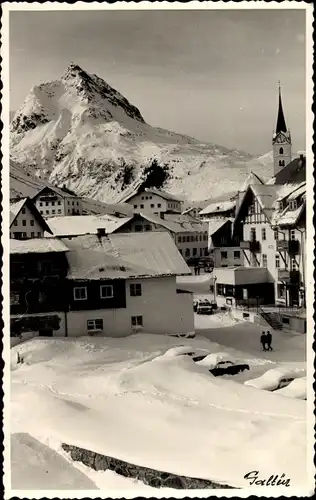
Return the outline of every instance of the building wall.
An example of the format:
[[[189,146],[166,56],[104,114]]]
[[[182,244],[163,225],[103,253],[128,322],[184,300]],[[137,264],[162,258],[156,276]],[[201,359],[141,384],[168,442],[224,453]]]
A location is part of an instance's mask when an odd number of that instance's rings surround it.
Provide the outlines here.
[[[200,230],[195,232],[182,232],[177,234],[175,241],[177,247],[184,258],[186,259],[194,257],[200,257],[208,255],[208,236],[207,231],[201,232]]]
[[[42,227],[34,217],[32,213],[28,207],[24,206],[14,221],[10,228],[10,238],[16,238],[17,235],[14,233],[21,233],[23,238],[42,237],[44,236],[44,231]]]
[[[113,309],[106,310],[72,311],[67,314],[68,320],[68,332],[69,336],[88,335],[87,320],[96,319],[103,319],[103,334],[110,336],[125,336],[131,334],[135,331],[132,326],[131,321],[131,316],[142,316],[143,320],[143,327],[139,330],[145,333],[161,334],[172,333],[184,333],[194,330],[194,322],[192,294],[177,294],[176,289],[176,281],[175,277],[165,277],[140,280],[128,280],[126,283],[126,308],[117,310]],[[142,295],[135,297],[130,296],[130,283],[141,283],[142,287]]]
[[[116,232],[139,231],[166,231],[170,234],[182,256],[186,259],[197,256],[205,256],[208,252],[208,238],[207,231],[202,231],[182,232],[176,234],[170,231],[164,226],[153,223],[139,216],[137,219],[132,221]]]
[[[128,199],[128,204],[132,205],[135,210],[142,210],[151,212],[155,213],[166,212],[168,209],[168,205],[167,200],[155,194],[143,192],[136,195],[129,200]]]
[[[244,223],[244,241],[251,240],[251,228],[256,228],[256,240],[260,242],[260,252],[256,254],[256,260],[249,250],[243,251],[250,261],[250,265],[245,257],[244,262],[244,266],[258,266],[262,267],[266,266],[275,284],[275,299],[277,303],[285,305],[290,303],[290,294],[289,289],[280,295],[280,285],[285,284],[278,279],[278,271],[286,269],[290,271],[297,270],[300,272],[300,281],[303,281],[304,273],[304,261],[307,257],[301,254],[304,253],[304,245],[301,240],[305,238],[297,228],[289,229],[284,229],[278,228],[277,233],[278,239],[275,238],[276,233],[267,221],[260,223]],[[277,251],[277,241],[280,240],[289,240],[292,238],[300,241],[299,254],[292,257],[285,251]],[[265,232],[265,239],[263,239],[263,229]]]
[[[215,267],[240,266],[244,266],[244,255],[240,247],[236,246],[237,247],[217,247],[213,248],[213,252],[214,264]]]
[[[43,217],[61,216],[70,215],[83,214],[82,203],[80,197],[69,196],[68,197],[66,193],[64,197],[51,190],[47,190],[34,198],[33,200],[37,208]],[[53,199],[48,200],[49,196]]]

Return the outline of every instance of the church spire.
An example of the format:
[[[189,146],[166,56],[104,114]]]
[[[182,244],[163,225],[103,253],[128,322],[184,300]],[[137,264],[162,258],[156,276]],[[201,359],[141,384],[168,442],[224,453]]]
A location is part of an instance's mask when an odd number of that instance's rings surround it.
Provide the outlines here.
[[[282,103],[281,90],[280,81],[279,84],[279,105],[277,121],[276,130],[276,134],[278,134],[280,132],[287,132],[287,129],[284,116]]]

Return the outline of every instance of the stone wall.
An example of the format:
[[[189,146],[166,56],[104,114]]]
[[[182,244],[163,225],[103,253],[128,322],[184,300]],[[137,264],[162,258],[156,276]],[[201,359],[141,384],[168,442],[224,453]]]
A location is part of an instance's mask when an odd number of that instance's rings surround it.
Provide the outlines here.
[[[162,487],[180,489],[216,489],[223,488],[232,489],[232,486],[215,483],[209,480],[180,476],[167,472],[160,471],[141,466],[137,466],[119,459],[103,455],[84,449],[63,443],[62,448],[69,453],[73,461],[78,461],[95,470],[111,470],[123,476],[139,480],[145,484],[157,488]]]

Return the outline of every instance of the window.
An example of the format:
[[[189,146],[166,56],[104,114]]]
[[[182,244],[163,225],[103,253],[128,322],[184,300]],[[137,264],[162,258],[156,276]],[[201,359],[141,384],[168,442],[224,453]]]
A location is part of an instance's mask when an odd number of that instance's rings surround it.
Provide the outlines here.
[[[27,233],[25,232],[20,233],[22,234],[22,238],[26,238],[27,237]]]
[[[100,288],[100,298],[104,299],[105,298],[112,298],[113,296],[113,286],[111,285],[101,285]]]
[[[291,240],[295,240],[295,229],[292,229],[290,232],[290,238]]]
[[[289,209],[292,210],[296,210],[297,208],[297,201],[295,200],[293,200],[289,202]]]
[[[132,327],[142,327],[143,325],[143,316],[131,316],[131,323]]]
[[[16,226],[18,225],[17,219],[15,219],[13,225]]]
[[[135,210],[136,208],[137,210],[138,205],[137,204],[133,206]]]
[[[278,241],[276,240],[280,239],[278,237],[278,230],[274,230],[274,240]]]
[[[61,214],[61,209],[58,209],[58,213]]]
[[[142,209],[145,207],[143,206],[145,205],[141,204],[140,207]]]
[[[77,206],[79,206],[79,202],[77,200]]]
[[[279,152],[280,155],[284,153],[282,152],[284,152],[282,147],[280,147]]]
[[[255,212],[255,207],[253,204],[249,206],[249,215],[253,215]]]
[[[250,240],[252,241],[256,241],[256,230],[255,228],[251,228],[250,231]]]
[[[141,198],[141,200],[144,200],[145,199],[143,195]]]
[[[190,257],[190,250],[191,249],[187,248],[185,250],[185,257]]]
[[[34,238],[35,237],[35,233],[33,232],[31,232],[31,238]]]
[[[275,257],[275,264],[276,268],[280,268],[280,257],[281,256],[277,255]]]
[[[281,167],[285,166],[285,161],[283,160],[279,160],[279,166],[283,166]]]
[[[50,204],[47,202],[46,201],[45,206],[48,206]]]
[[[22,208],[21,213],[23,214],[27,213],[26,212],[25,208]]]
[[[262,240],[266,240],[266,229],[264,228],[263,227],[261,231],[262,233]]]
[[[26,220],[23,219],[22,222],[22,226],[26,226]]]
[[[182,237],[180,236],[178,236],[178,242],[181,243],[182,241]]]
[[[74,300],[78,301],[81,300],[86,300],[87,298],[87,287],[75,287],[73,291],[74,293]]]
[[[205,236],[204,234],[204,238],[203,236],[204,241],[207,241],[208,237],[207,233]]]
[[[41,232],[38,232],[37,234],[40,239],[41,236]]]
[[[43,215],[43,211],[41,209],[40,214]]]
[[[148,200],[148,196],[146,196],[145,199]]]
[[[150,207],[153,208],[154,208],[155,205],[154,204],[150,204]]]
[[[72,203],[72,206],[74,206],[74,200]]]
[[[240,259],[240,251],[234,251],[234,259]]]
[[[227,259],[227,251],[221,251],[221,259]]]
[[[284,284],[278,284],[277,287],[277,292],[278,298],[284,299],[286,296],[286,288]]]
[[[87,330],[90,331],[103,331],[103,319],[95,319],[91,320],[87,320]]]
[[[59,205],[61,205],[61,201],[59,199],[58,204]]]
[[[297,265],[295,260],[296,259],[292,258],[292,269],[294,272],[297,268]]]
[[[139,283],[133,283],[135,284],[130,284],[130,296],[141,296],[142,294],[142,285]]]
[[[224,285],[222,284],[217,284],[217,295],[224,295]]]
[[[53,208],[52,213],[53,214],[55,214],[55,210]]]
[[[159,208],[161,208],[161,203],[158,203],[157,206]]]
[[[262,267],[267,267],[267,256],[266,254],[262,254]]]
[[[49,214],[49,210],[46,210],[46,214]]]
[[[145,227],[145,231],[151,231],[152,229],[151,225],[149,224],[148,224],[143,227]]]
[[[40,201],[39,206],[43,206],[43,203],[41,202]]]
[[[53,200],[51,204],[52,204],[53,207],[55,204],[55,202]]]
[[[30,220],[30,225],[33,226],[34,226],[34,220]]]
[[[192,251],[192,255],[195,256],[197,255],[197,248],[193,248]]]
[[[137,232],[141,232],[142,230],[142,226],[140,225],[135,225],[135,231]]]

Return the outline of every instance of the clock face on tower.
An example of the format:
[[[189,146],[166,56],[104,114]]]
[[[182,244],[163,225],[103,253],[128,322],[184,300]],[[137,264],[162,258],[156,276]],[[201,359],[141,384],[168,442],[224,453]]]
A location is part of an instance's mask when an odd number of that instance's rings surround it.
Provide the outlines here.
[[[280,133],[276,138],[274,142],[279,144],[286,143],[288,142],[286,138],[283,134]]]

